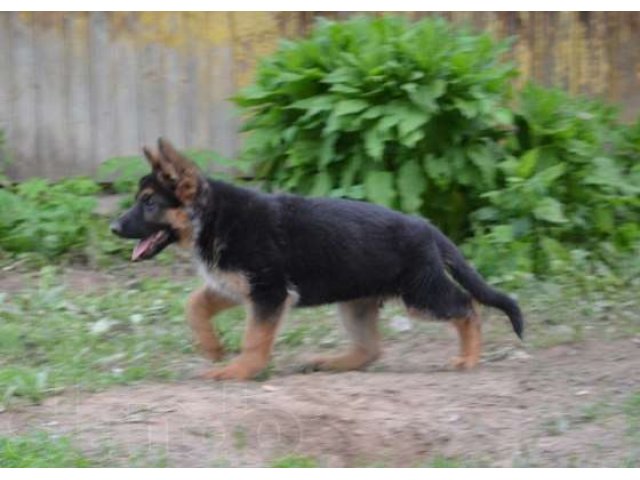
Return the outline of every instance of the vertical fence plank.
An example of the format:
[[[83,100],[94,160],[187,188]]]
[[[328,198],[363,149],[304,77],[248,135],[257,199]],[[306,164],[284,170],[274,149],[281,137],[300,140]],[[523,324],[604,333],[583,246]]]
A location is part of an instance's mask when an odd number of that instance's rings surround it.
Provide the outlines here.
[[[68,69],[67,73],[69,94],[67,108],[68,120],[68,141],[71,147],[71,153],[73,160],[73,164],[71,172],[88,173],[87,166],[92,166],[94,155],[92,137],[91,89],[89,65],[90,58],[89,37],[89,14],[84,12],[79,14],[70,14],[66,25],[65,36],[66,52],[68,59]]]
[[[39,12],[34,14],[33,33],[36,63],[35,76],[37,113],[36,118],[37,139],[36,154],[43,174],[49,178],[58,178],[71,170],[73,161],[70,157],[70,152],[67,129],[67,118],[65,108],[67,88],[65,81],[66,72],[64,68],[65,61],[63,27],[64,14],[55,12]]]
[[[110,67],[110,88],[112,92],[114,127],[114,135],[107,151],[108,156],[99,160],[104,161],[109,157],[140,154],[140,138],[138,114],[138,90],[137,85],[138,65],[138,57],[134,38],[138,34],[135,13],[120,13],[112,18],[109,26],[110,36],[110,47],[113,51]]]
[[[165,133],[164,122],[164,85],[162,77],[163,68],[162,57],[162,47],[154,42],[144,43],[140,48],[139,53],[137,87],[138,91],[139,125],[143,144],[154,145],[158,137]]]
[[[99,164],[112,155],[115,134],[114,95],[115,87],[111,73],[112,60],[114,53],[110,42],[107,13],[102,12],[91,12],[89,18],[89,68],[91,97],[90,98],[92,142],[92,153],[91,164],[85,166],[93,173]]]
[[[209,64],[211,80],[211,103],[208,107],[210,112],[210,129],[211,145],[219,151],[222,155],[231,156],[236,153],[236,132],[233,124],[234,112],[233,108],[228,99],[234,92],[233,52],[231,44],[232,34],[230,19],[230,14],[222,12],[215,12],[209,16],[209,28],[221,40],[211,48],[209,54]]]
[[[11,71],[11,57],[12,43],[10,27],[10,14],[6,12],[0,12],[0,133],[5,142],[12,134],[11,128],[13,97],[14,96]],[[10,166],[5,164],[9,161],[7,144],[0,145],[0,172],[6,172],[13,173]]]
[[[36,127],[35,62],[35,51],[32,33],[32,23],[33,14],[29,12],[18,13],[14,12],[10,14],[12,77],[11,75],[13,104],[11,121],[12,127],[8,145],[14,160],[12,171],[17,178],[24,178],[29,175],[43,175],[43,171],[39,165],[36,146],[37,131]]]
[[[185,40],[182,30],[182,19],[181,14],[177,13],[168,17],[167,29],[169,34],[180,41],[161,50],[164,58],[162,76],[164,92],[164,128],[163,135],[170,139],[180,148],[187,146],[186,141],[185,103],[186,99],[185,92],[185,74],[184,69],[186,52],[182,45]]]
[[[209,18],[211,13],[189,13],[189,34],[187,46],[188,57],[187,62],[187,75],[186,100],[188,114],[188,119],[186,143],[194,148],[201,149],[208,149],[213,148],[212,139],[210,135],[210,111],[212,107],[212,101],[213,81],[210,75],[211,50],[216,38],[209,29]],[[198,40],[198,36],[193,32],[201,32],[209,41],[203,42]]]

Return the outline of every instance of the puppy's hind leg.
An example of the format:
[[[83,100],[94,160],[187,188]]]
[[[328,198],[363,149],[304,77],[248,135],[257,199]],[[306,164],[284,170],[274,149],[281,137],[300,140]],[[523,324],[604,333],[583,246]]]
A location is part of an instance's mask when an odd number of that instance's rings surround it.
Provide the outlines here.
[[[454,367],[462,369],[470,369],[475,367],[479,362],[481,351],[481,324],[480,317],[474,304],[471,314],[467,317],[451,320],[458,333],[460,342],[460,355],[452,359],[451,362]]]
[[[451,321],[456,328],[459,335],[461,353],[450,362],[457,368],[470,369],[476,366],[479,362],[481,347],[481,341],[480,318],[470,295],[457,286],[441,271],[435,271],[430,275],[422,277],[419,281],[413,283],[411,288],[403,294],[403,300],[410,314],[420,316],[425,316],[429,315],[439,320]]]
[[[380,338],[378,330],[379,310],[379,301],[375,298],[368,298],[338,304],[339,315],[352,342],[350,348],[344,353],[331,356],[318,356],[307,362],[304,369],[313,371],[320,370],[343,371],[360,369],[374,361],[380,356]]]

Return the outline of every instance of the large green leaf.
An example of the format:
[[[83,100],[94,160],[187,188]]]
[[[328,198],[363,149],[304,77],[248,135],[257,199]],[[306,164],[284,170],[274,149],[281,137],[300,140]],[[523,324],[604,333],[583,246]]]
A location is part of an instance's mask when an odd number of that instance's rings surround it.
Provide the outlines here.
[[[440,187],[446,187],[451,183],[453,170],[452,169],[448,158],[443,156],[436,156],[431,154],[427,154],[423,161],[424,170],[431,179]]]
[[[380,160],[384,152],[384,146],[387,136],[374,126],[370,128],[365,132],[364,137],[364,144],[365,150],[370,157],[374,160]]]
[[[526,152],[520,157],[516,171],[517,175],[522,178],[528,178],[532,176],[535,170],[538,160],[539,149],[531,149]]]
[[[564,214],[562,204],[553,198],[545,198],[539,202],[533,212],[535,218],[552,223],[556,223],[558,224],[567,222],[567,219]]]
[[[422,198],[427,186],[423,170],[418,161],[412,160],[403,164],[398,171],[397,184],[402,210],[409,212],[416,212],[422,207]]]
[[[429,120],[429,116],[422,112],[421,111],[407,108],[404,111],[398,123],[398,131],[401,137],[405,137],[419,128],[423,125]]]
[[[490,151],[483,145],[469,149],[469,157],[472,162],[479,169],[485,185],[491,188],[495,186],[496,174],[496,160]]]
[[[441,79],[437,79],[426,85],[421,85],[409,92],[409,96],[413,103],[419,108],[429,113],[435,111],[437,108],[436,100],[442,96],[446,89],[446,82]]]
[[[375,203],[390,207],[392,206],[396,196],[396,193],[394,187],[393,175],[391,172],[381,171],[369,171],[365,177],[364,186],[367,198]]]
[[[342,100],[338,102],[333,113],[336,117],[340,116],[347,115],[359,112],[367,108],[370,105],[365,101],[357,99],[350,99],[346,100]]]
[[[330,175],[326,171],[322,171],[315,175],[313,185],[309,194],[312,196],[322,196],[327,195],[331,191],[332,187],[332,183]]]
[[[294,109],[318,111],[325,110],[331,110],[335,107],[336,97],[332,95],[316,95],[316,96],[300,99],[284,107],[287,109]]]

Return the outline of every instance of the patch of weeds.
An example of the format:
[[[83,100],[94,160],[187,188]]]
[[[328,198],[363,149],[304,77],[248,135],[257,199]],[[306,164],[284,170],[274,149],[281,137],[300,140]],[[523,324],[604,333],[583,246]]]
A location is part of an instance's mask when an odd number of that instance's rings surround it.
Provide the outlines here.
[[[574,421],[577,423],[589,423],[594,422],[598,420],[611,414],[612,412],[612,408],[607,402],[603,401],[599,401],[585,406],[581,409],[579,413],[575,416]]]
[[[591,423],[603,418],[607,417],[613,413],[612,406],[604,401],[598,401],[581,407],[574,413],[569,413],[565,415],[559,415],[548,418],[543,422],[542,427],[545,433],[550,436],[559,436],[582,424]]]
[[[318,468],[318,464],[317,460],[312,457],[300,455],[287,455],[274,460],[270,463],[270,467],[275,468]]]
[[[149,444],[142,446],[130,444],[119,444],[114,442],[110,437],[109,439],[101,439],[100,445],[92,455],[99,467],[106,468],[124,467],[129,468],[165,468],[169,466],[166,446],[155,444]]]
[[[310,329],[308,325],[298,325],[286,329],[280,334],[278,339],[278,343],[290,347],[297,347],[302,346],[305,342],[310,336]]]
[[[243,335],[244,335],[245,323],[244,318],[245,314],[243,308],[233,308],[233,309],[225,311],[218,315],[215,320],[215,325],[226,352],[239,352],[241,348]]]
[[[559,436],[565,433],[569,430],[571,425],[571,421],[569,417],[565,416],[559,416],[548,419],[543,422],[543,428],[546,434],[550,436]]]
[[[306,345],[320,345],[334,329],[335,319],[330,316],[323,316],[319,318],[310,319],[306,318],[298,318],[295,311],[293,320],[288,323],[279,335],[278,344],[294,349]],[[314,312],[317,314],[322,312]]]
[[[148,448],[142,449],[132,452],[127,460],[126,467],[143,468],[165,468],[169,466],[165,449],[161,447],[157,447],[155,448]]]
[[[39,404],[48,393],[52,393],[53,390],[49,388],[48,381],[48,369],[39,370],[36,368],[31,369],[27,368],[16,368],[8,367],[0,371],[0,386],[6,385],[6,388],[2,388],[2,405],[7,405],[13,396],[27,398],[31,403]]]
[[[247,436],[248,436],[246,428],[242,426],[236,426],[233,431],[233,442],[235,449],[242,450],[246,448],[248,444],[248,440]]]
[[[0,398],[5,406],[14,398],[19,397],[38,403],[45,396],[71,386],[92,390],[115,384],[124,384],[144,379],[165,380],[174,378],[176,374],[172,367],[183,353],[193,354],[191,338],[183,318],[184,301],[192,286],[163,279],[147,279],[133,287],[125,288],[117,286],[103,292],[78,295],[61,285],[58,271],[51,269],[42,269],[39,283],[34,288],[0,298],[0,348],[3,354],[0,360]]]
[[[42,432],[22,436],[0,437],[0,468],[73,468],[94,466],[93,463],[72,446],[68,438],[52,436]]]
[[[463,468],[466,466],[462,460],[458,458],[454,457],[436,456],[427,463],[426,468]]]
[[[626,401],[623,408],[625,414],[627,418],[628,426],[628,433],[631,438],[640,445],[640,390],[631,395]]]
[[[606,340],[612,340],[640,334],[640,325],[637,321],[637,313],[640,309],[640,301],[635,293],[637,286],[632,280],[622,288],[614,280],[604,280],[593,276],[593,284],[579,284],[574,277],[557,276],[553,281],[534,280],[511,291],[520,298],[520,303],[526,319],[525,342],[535,348],[548,348],[557,345],[579,343],[589,338],[598,338]]]

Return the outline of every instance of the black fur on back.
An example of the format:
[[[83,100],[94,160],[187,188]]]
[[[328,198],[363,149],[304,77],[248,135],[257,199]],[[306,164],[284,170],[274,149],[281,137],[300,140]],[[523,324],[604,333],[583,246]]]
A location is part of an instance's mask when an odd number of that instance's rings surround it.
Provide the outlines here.
[[[343,199],[311,198],[281,194],[272,195],[238,187],[219,181],[210,180],[193,207],[193,216],[196,227],[196,253],[208,267],[245,273],[250,280],[252,301],[261,308],[269,310],[278,308],[286,298],[289,291],[296,291],[299,296],[298,306],[310,306],[351,300],[367,297],[400,297],[409,308],[427,312],[440,319],[464,318],[471,313],[471,299],[503,310],[511,319],[515,332],[521,336],[522,318],[516,303],[504,294],[493,289],[467,264],[458,250],[437,228],[421,218],[405,215],[377,205]]]

